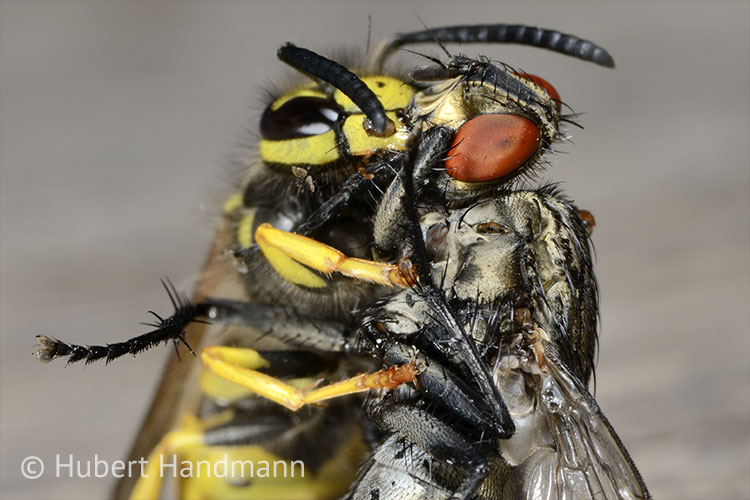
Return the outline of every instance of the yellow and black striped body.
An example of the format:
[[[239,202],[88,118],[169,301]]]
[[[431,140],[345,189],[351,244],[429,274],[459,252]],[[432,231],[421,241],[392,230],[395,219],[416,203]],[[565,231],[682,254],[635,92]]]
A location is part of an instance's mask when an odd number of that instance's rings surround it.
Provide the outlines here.
[[[389,117],[397,124],[397,133],[385,138],[368,135],[363,126],[364,114],[340,91],[312,80],[274,99],[261,116],[258,151],[247,153],[238,161],[245,174],[241,185],[226,199],[212,257],[208,262],[201,281],[212,282],[198,287],[197,297],[234,294],[238,300],[281,307],[302,315],[348,322],[357,304],[373,300],[379,288],[347,279],[333,279],[299,264],[275,249],[261,249],[253,236],[263,222],[292,231],[324,203],[353,175],[367,176],[368,166],[375,162],[387,162],[395,172],[405,158],[411,139],[410,113],[414,90],[400,79],[387,76],[371,76],[362,78],[382,101]],[[167,476],[158,481],[140,479],[130,498],[136,499],[173,494],[184,499],[245,499],[326,500],[340,497],[355,479],[358,468],[369,452],[362,426],[361,397],[342,398],[324,406],[308,406],[294,413],[195,365],[190,376],[181,365],[176,380],[162,384],[176,386],[162,391],[183,391],[171,428],[163,429],[160,441],[134,447],[134,460],[148,450],[150,467],[163,460],[187,465],[186,477]],[[300,369],[285,361],[309,354],[285,343],[270,341],[271,348],[296,350],[266,352],[255,368],[301,388],[310,387],[321,379],[338,380],[368,368],[362,361],[331,358],[325,367],[312,360]],[[314,232],[313,236],[358,257],[370,258],[372,215],[377,205],[368,195],[367,201],[352,203],[331,223]],[[214,345],[255,348],[267,341],[267,333],[237,323],[226,331],[200,325],[189,326],[188,334],[194,347]],[[202,465],[222,462],[255,464],[253,477],[217,477],[200,469]],[[262,464],[281,465],[293,475],[257,470]],[[240,290],[225,282],[241,281]],[[118,488],[118,497],[124,496],[127,486]],[[197,345],[195,339],[198,331],[205,332]]]

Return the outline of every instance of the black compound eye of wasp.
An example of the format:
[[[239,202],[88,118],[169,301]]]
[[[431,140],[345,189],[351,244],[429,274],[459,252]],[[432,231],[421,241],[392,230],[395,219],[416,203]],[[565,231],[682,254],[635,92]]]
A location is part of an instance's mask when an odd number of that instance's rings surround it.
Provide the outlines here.
[[[454,55],[412,73],[407,81],[384,73],[385,60],[402,46],[429,43],[516,43],[538,46],[611,68],[615,62],[603,48],[574,36],[540,28],[505,24],[447,27],[397,35],[381,44],[364,67],[353,71],[312,51],[286,44],[277,56],[311,79],[270,102],[260,121],[259,160],[239,161],[247,172],[243,184],[229,197],[204,277],[192,302],[167,285],[176,313],[166,319],[156,315],[155,330],[124,342],[101,346],[78,346],[40,335],[37,356],[42,361],[67,356],[70,362],[112,359],[166,342],[191,342],[202,350],[198,395],[176,398],[185,415],[172,415],[150,432],[147,424],[132,454],[149,453],[149,464],[170,453],[195,461],[224,452],[247,462],[269,456],[289,464],[299,458],[311,473],[298,482],[265,482],[243,477],[224,480],[195,477],[180,482],[179,495],[192,498],[334,498],[412,498],[645,498],[649,495],[628,455],[585,387],[592,370],[596,339],[597,296],[585,225],[575,208],[553,190],[515,191],[513,180],[535,168],[558,136],[561,113],[560,95],[546,80],[486,59]],[[213,271],[219,255],[229,253],[244,286],[239,298],[216,298]],[[122,483],[117,496],[156,497],[163,493],[161,480],[142,478],[135,485]],[[209,338],[200,323],[207,321],[239,325],[238,335]],[[318,388],[312,382],[322,377],[344,381]],[[380,388],[366,402],[351,394]],[[259,339],[275,340],[274,348],[258,350]],[[163,404],[155,402],[152,414],[164,415]],[[319,437],[335,428],[324,444]],[[308,406],[329,399],[328,406]],[[574,456],[580,468],[565,461]]]

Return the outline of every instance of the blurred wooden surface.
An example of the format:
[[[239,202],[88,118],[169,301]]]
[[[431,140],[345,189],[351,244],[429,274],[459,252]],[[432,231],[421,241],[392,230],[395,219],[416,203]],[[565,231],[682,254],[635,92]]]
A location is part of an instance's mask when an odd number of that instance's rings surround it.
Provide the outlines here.
[[[393,31],[420,29],[418,17],[431,27],[453,23],[519,22],[559,29],[601,43],[614,54],[619,68],[611,71],[529,47],[463,47],[467,54],[486,54],[547,78],[581,117],[585,130],[572,129],[574,145],[566,145],[545,178],[562,181],[565,192],[597,217],[595,241],[602,302],[602,328],[596,397],[637,462],[656,499],[750,498],[750,365],[748,216],[750,212],[748,67],[750,6],[747,2],[493,3],[282,3],[57,2],[0,3],[0,82],[1,280],[0,497],[18,499],[104,498],[112,480],[53,478],[54,454],[110,460],[123,458],[144,411],[169,348],[105,366],[39,365],[31,355],[36,334],[43,333],[83,343],[110,343],[141,332],[148,308],[167,313],[170,307],[158,281],[165,274],[189,290],[211,239],[215,211],[230,177],[223,156],[242,139],[243,126],[253,129],[263,104],[263,88],[289,74],[274,53],[287,40],[319,50],[365,45],[370,14],[374,41]],[[20,462],[32,454],[44,459],[49,470],[38,480],[23,479]]]

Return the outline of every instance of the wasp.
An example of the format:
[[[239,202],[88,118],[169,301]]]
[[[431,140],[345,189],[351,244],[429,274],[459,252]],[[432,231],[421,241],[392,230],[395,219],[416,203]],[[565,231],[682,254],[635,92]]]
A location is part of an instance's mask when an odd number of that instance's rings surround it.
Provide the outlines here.
[[[370,463],[400,439],[438,463],[448,465],[444,489],[459,499],[482,493],[486,480],[497,486],[492,459],[513,467],[499,444],[515,440],[517,424],[496,373],[512,359],[499,348],[542,354],[523,366],[562,366],[582,395],[594,362],[596,297],[594,278],[570,291],[587,295],[583,312],[563,314],[550,303],[544,319],[527,283],[506,282],[510,295],[486,292],[492,303],[530,319],[511,332],[507,314],[497,314],[491,330],[503,331],[502,341],[490,341],[468,329],[456,301],[469,300],[467,293],[448,298],[462,284],[471,288],[482,284],[478,274],[461,277],[449,288],[429,284],[434,269],[452,262],[445,254],[427,253],[425,242],[438,249],[435,238],[421,237],[420,211],[474,214],[484,202],[506,205],[513,186],[540,165],[558,137],[562,117],[560,96],[546,80],[486,59],[452,55],[404,78],[384,73],[385,62],[400,46],[423,43],[518,43],[539,46],[607,66],[615,64],[609,54],[595,44],[561,32],[518,25],[452,26],[398,35],[380,45],[366,66],[352,71],[311,51],[287,44],[279,50],[279,57],[311,79],[274,99],[261,116],[258,155],[241,159],[246,179],[224,204],[224,215],[203,276],[191,300],[164,284],[176,310],[169,318],[155,314],[154,330],[124,342],[100,346],[78,346],[40,335],[37,356],[42,361],[68,356],[69,362],[111,360],[167,342],[201,345],[202,371],[189,362],[182,362],[163,386],[164,398],[153,406],[142,436],[132,455],[150,454],[149,466],[167,454],[177,454],[190,462],[215,460],[222,453],[250,460],[270,457],[291,463],[296,456],[314,472],[301,481],[182,478],[178,494],[195,498],[335,498],[351,487],[354,493],[388,491],[365,470],[357,477],[357,464],[374,448]],[[416,318],[431,334],[406,335],[424,342],[402,341],[405,323],[393,309],[403,301],[423,304],[431,310]],[[449,390],[455,397],[440,418],[425,411],[414,399],[428,396]],[[150,473],[135,485],[133,498],[159,496],[165,486]],[[472,438],[454,419],[496,439],[488,449],[462,446]],[[308,438],[332,428],[338,431],[314,453],[306,452]],[[223,275],[239,281],[239,298],[222,298]],[[398,483],[417,492],[417,467],[402,463],[398,469],[413,480]],[[233,330],[213,337],[205,333],[205,322],[237,325]],[[378,390],[378,396],[369,400],[364,418],[358,393]],[[199,385],[199,392],[166,390],[176,383]],[[475,295],[477,324],[488,313]],[[425,423],[438,425],[422,442],[419,433]],[[474,245],[457,245],[457,255],[473,255]],[[516,222],[500,218],[481,227],[492,228]],[[529,226],[548,220],[541,216],[523,219]],[[559,267],[570,255],[562,252],[551,263]],[[320,378],[344,380],[325,386],[315,383]],[[513,333],[522,340],[508,342]]]

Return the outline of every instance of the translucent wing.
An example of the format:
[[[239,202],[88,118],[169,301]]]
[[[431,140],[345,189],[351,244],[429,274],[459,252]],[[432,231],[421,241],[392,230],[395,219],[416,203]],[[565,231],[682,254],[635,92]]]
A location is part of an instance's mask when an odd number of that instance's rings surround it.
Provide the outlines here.
[[[513,465],[512,479],[505,486],[504,498],[521,498],[531,500],[559,500],[586,499],[609,500],[644,499],[651,498],[640,474],[615,431],[589,392],[570,372],[560,360],[550,343],[542,342],[544,348],[524,360],[522,370],[504,370],[509,381],[501,384],[502,392],[509,397],[519,433],[506,442],[501,443],[502,456]],[[524,387],[513,396],[507,390]]]

